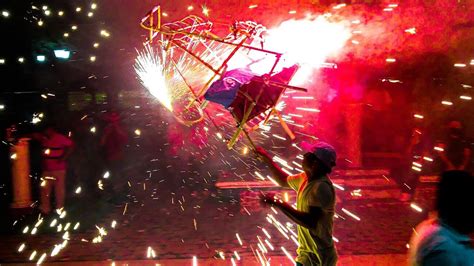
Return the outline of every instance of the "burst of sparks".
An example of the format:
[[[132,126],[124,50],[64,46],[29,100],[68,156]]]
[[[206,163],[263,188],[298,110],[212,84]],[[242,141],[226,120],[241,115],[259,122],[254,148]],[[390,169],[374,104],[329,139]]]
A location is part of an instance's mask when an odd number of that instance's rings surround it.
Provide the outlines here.
[[[165,107],[170,111],[173,111],[171,94],[167,86],[165,78],[165,56],[157,52],[150,46],[145,46],[145,50],[142,52],[138,52],[138,56],[135,61],[135,70],[141,82],[156,99]]]

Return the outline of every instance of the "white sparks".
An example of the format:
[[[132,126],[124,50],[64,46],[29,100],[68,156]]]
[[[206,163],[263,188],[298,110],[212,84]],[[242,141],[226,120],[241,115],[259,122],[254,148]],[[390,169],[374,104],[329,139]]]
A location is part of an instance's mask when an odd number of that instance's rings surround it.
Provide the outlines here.
[[[435,161],[432,159],[432,158],[424,156],[423,159],[423,160],[431,162]]]
[[[23,243],[19,246],[18,251],[20,253],[24,250],[26,246],[25,243]]]
[[[423,212],[423,209],[416,204],[415,203],[411,203],[410,206],[412,208],[418,212]]]
[[[281,248],[282,250],[288,258],[293,264],[295,264],[295,260],[294,259],[288,251],[282,246]]]
[[[234,251],[234,255],[238,261],[239,259],[240,261],[240,257],[237,252],[238,251]]]
[[[320,111],[319,109],[311,108],[297,107],[296,109],[298,110],[312,112],[320,112]]]
[[[30,261],[34,259],[37,253],[37,252],[35,249],[30,255],[29,259]]]
[[[242,241],[238,233],[236,233],[236,236],[238,241],[241,246],[243,245]]]
[[[436,146],[435,148],[434,146],[434,150],[442,152],[445,150],[441,147]]]
[[[342,211],[353,218],[358,221],[362,220],[361,219],[353,213],[349,211],[344,208],[342,208]]]
[[[104,179],[108,179],[110,176],[110,172],[108,171],[106,171],[103,176]]]
[[[38,260],[36,264],[38,265],[42,264],[42,263],[46,257],[48,255],[45,253],[44,252]]]

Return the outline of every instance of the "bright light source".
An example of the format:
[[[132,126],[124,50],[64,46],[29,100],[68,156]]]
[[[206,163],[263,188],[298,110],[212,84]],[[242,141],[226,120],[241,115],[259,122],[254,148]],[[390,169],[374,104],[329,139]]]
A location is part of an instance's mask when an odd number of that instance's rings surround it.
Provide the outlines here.
[[[208,17],[209,15],[209,11],[210,11],[204,4],[202,7],[202,14]]]
[[[410,206],[412,208],[418,212],[423,212],[423,209],[416,204],[415,203],[411,203]]]
[[[414,27],[411,28],[407,29],[404,31],[411,34],[416,34],[416,28]]]
[[[44,13],[46,16],[50,16],[51,15],[51,11],[49,10],[45,10]]]
[[[10,13],[8,11],[4,10],[3,12],[2,10],[2,16],[6,18],[10,16]]]
[[[38,26],[43,26],[44,22],[41,20],[40,20],[37,22]]]
[[[396,62],[396,59],[392,58],[387,58],[386,61],[387,63],[391,63]]]
[[[101,36],[108,37],[110,36],[110,33],[109,32],[105,30],[101,30],[100,33]]]
[[[100,44],[98,43],[94,43],[93,46],[94,48],[98,48]]]
[[[44,5],[42,7],[43,10],[47,10],[48,8],[48,6]]]
[[[93,12],[88,12],[88,17],[91,17],[95,14]]]
[[[189,5],[187,8],[188,11],[191,11],[195,8],[191,5]]]
[[[44,55],[37,55],[36,60],[39,62],[45,62],[46,60],[46,56]]]
[[[89,58],[91,62],[95,62],[96,60],[96,56],[90,56],[90,58]]]
[[[96,3],[92,3],[91,5],[91,9],[93,9],[93,10],[97,8],[97,4]]]
[[[18,58],[18,62],[23,63],[25,59],[23,57],[19,57],[21,58]]]
[[[69,59],[70,55],[70,51],[64,50],[65,49],[62,49],[58,50],[54,50],[54,53],[56,58],[65,59]]]
[[[0,64],[5,64],[6,60],[2,58],[0,60]]]
[[[77,26],[77,25],[73,25],[72,24],[71,29],[75,31],[75,29],[76,31],[78,27]]]
[[[59,11],[58,14],[58,16],[63,16],[64,15],[64,11]]]
[[[5,109],[5,105],[1,104],[0,105],[0,110],[4,110]]]
[[[77,11],[75,12],[81,12],[82,10],[82,8],[81,7],[77,7],[75,10]]]

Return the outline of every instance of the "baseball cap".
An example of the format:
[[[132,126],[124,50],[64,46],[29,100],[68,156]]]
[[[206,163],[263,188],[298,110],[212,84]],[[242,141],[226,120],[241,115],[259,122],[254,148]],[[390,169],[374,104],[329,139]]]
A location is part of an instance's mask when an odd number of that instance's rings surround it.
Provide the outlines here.
[[[305,152],[309,152],[314,154],[318,160],[319,160],[324,164],[331,169],[333,167],[336,165],[336,152],[334,148],[334,147],[327,143],[323,142],[319,142],[311,143],[303,141],[300,146]]]

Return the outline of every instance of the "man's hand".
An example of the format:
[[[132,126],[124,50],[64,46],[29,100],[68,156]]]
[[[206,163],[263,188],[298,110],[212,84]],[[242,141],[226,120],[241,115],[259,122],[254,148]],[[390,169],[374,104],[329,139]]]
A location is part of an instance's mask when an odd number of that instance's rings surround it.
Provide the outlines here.
[[[266,194],[262,194],[260,198],[260,203],[261,201],[262,206],[272,206],[277,204],[281,202],[281,200],[275,195],[277,194],[272,193],[268,193]]]

